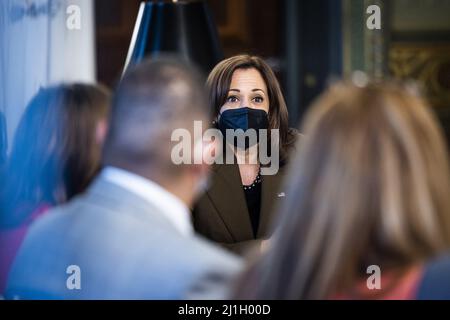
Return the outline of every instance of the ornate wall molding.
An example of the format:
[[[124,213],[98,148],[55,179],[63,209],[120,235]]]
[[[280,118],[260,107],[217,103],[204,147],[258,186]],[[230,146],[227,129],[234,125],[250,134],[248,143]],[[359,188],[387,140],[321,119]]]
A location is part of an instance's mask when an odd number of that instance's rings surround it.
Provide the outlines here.
[[[424,43],[396,43],[391,46],[389,53],[389,69],[394,77],[400,79],[413,79],[418,81],[423,85],[426,94],[431,104],[437,108],[444,108],[450,106],[450,44],[443,44],[439,45]]]

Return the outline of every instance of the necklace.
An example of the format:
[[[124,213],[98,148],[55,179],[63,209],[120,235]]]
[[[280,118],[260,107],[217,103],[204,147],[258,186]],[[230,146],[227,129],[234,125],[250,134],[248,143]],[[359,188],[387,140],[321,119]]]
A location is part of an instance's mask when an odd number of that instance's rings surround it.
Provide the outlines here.
[[[259,171],[255,179],[251,185],[244,185],[243,188],[245,190],[250,190],[254,188],[257,184],[261,183],[261,180],[260,171]]]

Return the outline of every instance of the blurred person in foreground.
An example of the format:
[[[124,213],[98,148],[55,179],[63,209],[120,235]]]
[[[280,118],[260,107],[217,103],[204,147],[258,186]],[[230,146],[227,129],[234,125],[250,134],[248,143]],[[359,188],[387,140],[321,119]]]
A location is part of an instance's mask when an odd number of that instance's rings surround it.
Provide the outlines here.
[[[358,86],[351,83],[341,83],[333,86],[314,103],[303,122],[305,137],[301,149],[291,164],[287,191],[296,195],[282,206],[274,240],[266,255],[252,264],[241,278],[233,297],[248,299],[389,299],[450,298],[450,263],[445,254],[450,249],[450,230],[449,163],[442,132],[428,106],[418,95],[397,84],[370,83],[365,86]],[[380,269],[379,289],[367,284],[377,284],[371,277],[374,266]],[[441,279],[439,284],[436,280],[431,287],[429,280]]]
[[[208,282],[231,277],[239,268],[239,260],[232,255],[196,236],[193,231],[189,209],[208,175],[206,164],[191,165],[187,164],[175,165],[171,158],[171,135],[174,130],[182,128],[192,132],[194,120],[207,121],[207,115],[203,84],[196,72],[172,59],[162,58],[154,60],[148,60],[128,70],[119,84],[113,99],[109,131],[105,142],[102,161],[104,168],[85,194],[75,199],[68,204],[55,209],[33,226],[16,260],[9,278],[7,297],[63,299],[180,299],[193,296],[207,289]]]
[[[4,170],[0,195],[0,295],[4,291],[10,267],[31,223],[47,212],[49,208],[65,203],[85,190],[100,168],[101,147],[106,133],[110,94],[108,90],[102,86],[85,84],[65,84],[41,89],[29,103],[16,131],[12,150]]]
[[[7,151],[7,141],[6,132],[7,132],[5,116],[1,111],[0,114],[0,174],[3,172],[4,166],[6,162],[7,156],[6,157]]]

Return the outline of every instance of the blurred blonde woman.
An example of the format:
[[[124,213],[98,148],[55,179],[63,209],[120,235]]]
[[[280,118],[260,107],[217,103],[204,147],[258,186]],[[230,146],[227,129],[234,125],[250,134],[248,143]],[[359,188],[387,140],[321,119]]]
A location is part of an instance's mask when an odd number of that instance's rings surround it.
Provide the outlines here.
[[[414,299],[418,297],[423,283],[426,262],[446,252],[450,246],[450,196],[448,155],[441,130],[424,100],[401,85],[371,83],[361,88],[351,83],[339,83],[327,90],[311,108],[303,123],[305,137],[300,150],[291,164],[287,186],[288,193],[295,194],[282,206],[273,241],[266,255],[253,263],[242,277],[235,293],[235,298],[260,299]],[[374,273],[367,267],[377,265],[381,272],[380,290],[369,290],[367,280]],[[449,268],[445,279],[450,279]],[[450,280],[445,290],[450,290]]]

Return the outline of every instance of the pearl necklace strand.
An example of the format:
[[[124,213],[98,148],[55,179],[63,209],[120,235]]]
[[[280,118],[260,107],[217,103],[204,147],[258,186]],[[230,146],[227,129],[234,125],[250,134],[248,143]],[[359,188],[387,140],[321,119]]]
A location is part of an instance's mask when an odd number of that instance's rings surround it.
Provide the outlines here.
[[[250,190],[254,188],[255,186],[261,182],[261,178],[260,173],[259,171],[254,181],[251,185],[243,186],[244,190]]]

